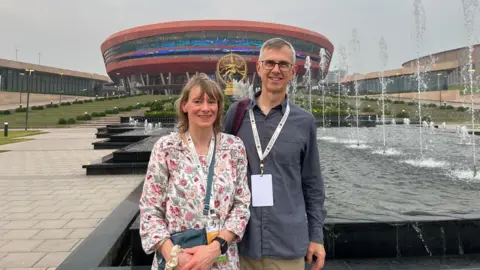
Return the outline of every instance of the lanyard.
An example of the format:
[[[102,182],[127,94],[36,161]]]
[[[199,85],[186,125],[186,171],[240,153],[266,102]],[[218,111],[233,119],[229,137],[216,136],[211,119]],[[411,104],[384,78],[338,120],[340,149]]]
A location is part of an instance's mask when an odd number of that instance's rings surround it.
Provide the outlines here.
[[[186,135],[187,142],[193,157],[194,164],[196,167],[202,178],[206,178],[204,171],[202,168],[197,152],[192,139],[189,132],[187,130]],[[207,157],[207,166],[210,166],[213,155],[213,151],[215,142],[214,138],[215,134],[212,137],[209,147],[209,149]]]
[[[260,165],[261,175],[263,175],[263,171],[264,167],[263,161],[269,153],[278,137],[287,119],[290,112],[290,107],[288,99],[287,101],[287,106],[284,114],[271,139],[270,140],[265,150],[266,151],[262,153],[262,149],[258,133],[255,119],[254,114],[252,109],[249,109],[249,114],[251,122],[252,130],[253,134],[258,155],[260,159]]]

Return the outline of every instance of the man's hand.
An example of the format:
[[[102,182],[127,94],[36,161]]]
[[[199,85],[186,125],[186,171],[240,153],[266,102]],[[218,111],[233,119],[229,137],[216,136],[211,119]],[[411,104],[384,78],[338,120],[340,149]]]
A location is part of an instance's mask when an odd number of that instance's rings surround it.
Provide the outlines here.
[[[184,252],[180,252],[178,255],[178,263],[177,268],[180,269],[184,266],[191,260],[193,256],[190,254]]]
[[[192,256],[187,264],[180,268],[180,270],[210,270],[217,257],[221,255],[220,250],[210,245],[202,245],[204,246],[199,246],[191,248],[186,248],[181,252],[188,254]]]
[[[316,264],[310,269],[314,270],[318,270],[323,269],[325,260],[326,253],[323,244],[316,243],[312,242],[311,241],[308,248],[307,259],[309,264],[312,264],[313,259],[312,258],[314,254],[317,258]]]

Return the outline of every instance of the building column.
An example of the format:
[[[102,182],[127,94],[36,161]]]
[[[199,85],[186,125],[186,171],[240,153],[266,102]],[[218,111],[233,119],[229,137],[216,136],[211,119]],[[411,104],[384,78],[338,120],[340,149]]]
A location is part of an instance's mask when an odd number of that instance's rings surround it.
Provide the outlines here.
[[[165,85],[165,80],[163,74],[164,73],[160,73],[162,84]]]

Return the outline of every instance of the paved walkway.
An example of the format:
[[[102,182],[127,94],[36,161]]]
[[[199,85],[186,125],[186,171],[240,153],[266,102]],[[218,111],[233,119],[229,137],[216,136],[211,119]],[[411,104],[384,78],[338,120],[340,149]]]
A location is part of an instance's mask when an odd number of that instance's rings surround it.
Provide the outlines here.
[[[92,142],[99,140],[95,138],[96,128],[77,128],[75,129],[50,129],[48,134],[33,136],[34,140],[30,141],[0,146],[0,150],[12,150],[0,154],[0,269],[27,269],[36,270],[55,269],[93,230],[142,180],[140,175],[124,176],[86,176],[82,165],[108,154],[114,150],[93,150]]]

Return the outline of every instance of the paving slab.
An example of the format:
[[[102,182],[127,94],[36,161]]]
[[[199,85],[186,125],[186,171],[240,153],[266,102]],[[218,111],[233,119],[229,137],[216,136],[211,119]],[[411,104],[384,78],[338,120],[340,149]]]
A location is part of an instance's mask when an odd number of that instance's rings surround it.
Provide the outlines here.
[[[0,154],[0,269],[55,269],[111,212],[143,179],[139,175],[87,176],[82,166],[111,153],[115,150],[93,150],[92,143],[100,139],[95,138],[96,128],[60,128],[58,129],[44,129],[49,133],[28,137],[34,140],[0,146],[0,150],[10,150]]]

